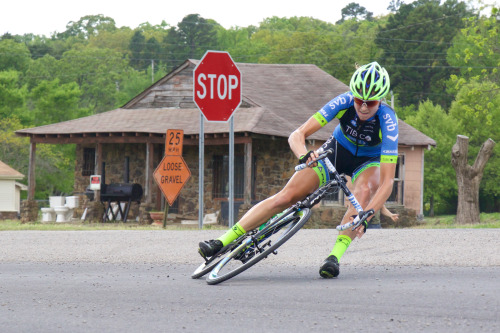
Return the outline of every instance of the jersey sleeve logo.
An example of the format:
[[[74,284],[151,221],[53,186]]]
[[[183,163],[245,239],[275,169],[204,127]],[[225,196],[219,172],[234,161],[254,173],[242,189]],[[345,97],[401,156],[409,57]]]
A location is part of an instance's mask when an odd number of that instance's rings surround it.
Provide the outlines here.
[[[387,138],[395,142],[397,139],[399,134],[394,135],[396,136],[387,135]]]

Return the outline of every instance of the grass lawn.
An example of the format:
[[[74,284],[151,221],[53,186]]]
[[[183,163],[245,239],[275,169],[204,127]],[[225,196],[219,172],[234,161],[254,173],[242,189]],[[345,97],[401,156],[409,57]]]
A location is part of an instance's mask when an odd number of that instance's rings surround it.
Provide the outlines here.
[[[22,223],[18,220],[0,220],[0,231],[28,230],[65,231],[77,231],[106,230],[163,230],[162,226],[148,225],[143,225],[135,223],[120,223],[116,222],[110,223],[91,223],[87,222],[81,223],[76,222],[70,223],[44,223],[38,222]],[[167,223],[166,230],[198,230],[198,225],[183,225],[171,223]],[[216,229],[224,230],[228,227],[217,225],[204,225],[203,230]]]
[[[18,220],[0,220],[0,231],[13,230],[61,230],[76,231],[80,230],[84,231],[95,230],[161,230],[163,226],[144,225],[133,223],[91,223],[87,222],[81,223],[44,223],[38,222],[26,223],[22,223]],[[456,215],[446,215],[431,217],[425,217],[424,221],[413,229],[438,229],[461,228],[500,228],[500,213],[481,213],[480,220],[480,224],[474,224],[457,225],[454,221]],[[198,230],[198,225],[182,225],[178,223],[167,223],[166,230]],[[228,226],[214,225],[204,225],[203,230],[226,230]]]
[[[418,229],[433,229],[456,228],[500,228],[500,213],[480,213],[480,224],[471,224],[459,225],[455,223],[455,215],[446,215],[431,217],[426,217],[421,225],[413,228]]]

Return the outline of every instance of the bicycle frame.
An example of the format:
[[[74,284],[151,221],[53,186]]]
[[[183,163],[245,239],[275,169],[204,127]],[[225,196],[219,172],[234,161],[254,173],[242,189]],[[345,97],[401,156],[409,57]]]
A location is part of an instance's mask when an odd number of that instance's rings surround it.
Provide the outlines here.
[[[363,209],[360,204],[355,197],[348,188],[345,182],[329,159],[327,157],[334,152],[330,149],[324,151],[321,149],[317,152],[321,154],[314,160],[309,163],[304,163],[295,167],[295,170],[298,171],[302,170],[320,160],[324,161],[330,173],[334,179],[332,179],[323,185],[318,188],[314,193],[306,198],[307,201],[311,195],[314,202],[309,208],[313,206],[321,200],[326,194],[328,189],[322,190],[326,187],[330,188],[332,185],[339,186],[342,190],[358,213],[362,213]],[[340,231],[353,227],[353,230],[358,227],[360,223],[360,218],[358,214],[352,222],[342,225],[337,226],[336,229]]]

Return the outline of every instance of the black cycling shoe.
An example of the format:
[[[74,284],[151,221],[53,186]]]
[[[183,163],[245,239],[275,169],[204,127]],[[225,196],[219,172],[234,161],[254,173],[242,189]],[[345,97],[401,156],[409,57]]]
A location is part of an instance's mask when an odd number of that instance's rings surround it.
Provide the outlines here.
[[[199,245],[199,249],[198,251],[202,257],[206,259],[213,256],[214,255],[220,251],[223,247],[223,243],[219,240],[211,240],[209,241],[200,242]]]
[[[325,260],[320,268],[319,273],[321,277],[326,278],[333,278],[338,276],[339,274],[339,265],[337,257],[333,255],[328,256]]]

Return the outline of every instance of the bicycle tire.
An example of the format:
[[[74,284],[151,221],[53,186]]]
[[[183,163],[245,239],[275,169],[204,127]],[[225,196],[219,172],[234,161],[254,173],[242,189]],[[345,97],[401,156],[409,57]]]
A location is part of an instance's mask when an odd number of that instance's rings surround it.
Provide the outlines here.
[[[257,234],[261,238],[257,240],[257,249],[259,245],[267,247],[263,251],[255,251],[255,236],[249,236],[237,247],[226,256],[220,260],[207,277],[206,280],[209,285],[214,285],[227,280],[239,274],[257,263],[272,253],[292,237],[308,220],[312,213],[308,207],[303,209],[285,214]],[[254,246],[253,255],[248,261],[242,262],[221,275],[219,273],[228,263],[236,261],[241,261],[241,256],[250,250]],[[276,235],[278,238],[273,244],[269,238]],[[283,234],[279,235],[278,232],[285,229]],[[279,223],[287,218],[288,220],[281,224]]]
[[[203,263],[192,273],[191,278],[193,279],[197,279],[203,276],[214,268],[216,264],[218,264],[221,259],[222,261],[222,256],[220,256],[220,258],[216,260],[214,260],[208,263],[206,262]]]

